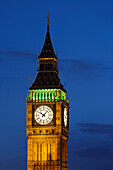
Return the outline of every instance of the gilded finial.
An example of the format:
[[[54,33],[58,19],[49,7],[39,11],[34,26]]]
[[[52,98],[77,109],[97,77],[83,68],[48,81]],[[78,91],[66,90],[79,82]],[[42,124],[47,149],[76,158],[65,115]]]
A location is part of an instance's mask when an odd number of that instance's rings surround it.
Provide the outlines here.
[[[47,20],[47,25],[49,25],[50,24],[49,19],[50,19],[49,15],[49,11],[48,13]]]
[[[31,76],[29,76],[29,88],[31,85]]]

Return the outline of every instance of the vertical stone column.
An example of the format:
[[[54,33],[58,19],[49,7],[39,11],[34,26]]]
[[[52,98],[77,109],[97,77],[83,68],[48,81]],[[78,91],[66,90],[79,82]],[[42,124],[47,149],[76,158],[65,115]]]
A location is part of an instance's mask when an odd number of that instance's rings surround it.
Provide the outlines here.
[[[33,93],[32,91],[33,95],[33,101],[35,98],[34,91]]]
[[[44,92],[42,92],[42,98],[44,101]]]
[[[52,92],[52,99],[54,99],[54,92]]]
[[[36,98],[38,101],[38,93],[36,93]]]
[[[49,93],[49,100],[50,98],[50,91]]]
[[[47,91],[45,94],[46,99],[47,101]]]
[[[32,170],[31,165],[30,167],[32,160],[32,148],[33,150],[32,145],[32,139],[28,138],[27,147],[28,147],[27,154],[27,170]]]
[[[41,93],[39,93],[39,99],[41,102]]]

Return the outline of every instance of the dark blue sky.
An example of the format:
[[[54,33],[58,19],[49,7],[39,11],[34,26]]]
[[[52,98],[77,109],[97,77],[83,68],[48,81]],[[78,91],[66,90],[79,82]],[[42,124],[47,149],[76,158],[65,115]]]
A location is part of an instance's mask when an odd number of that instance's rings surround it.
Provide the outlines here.
[[[46,33],[46,22],[47,12],[50,11],[50,29],[52,42],[59,60],[59,68],[61,81],[62,83],[67,82],[67,88],[70,101],[70,127],[69,150],[69,170],[113,170],[113,0],[97,0],[93,1],[87,0],[72,0],[68,1],[60,0],[55,1],[49,0],[0,0],[0,72],[0,92],[1,96],[0,119],[0,132],[1,136],[0,145],[0,170],[26,170],[25,166],[26,162],[25,158],[26,154],[25,118],[25,104],[29,81],[29,75],[34,80],[36,75],[38,50],[42,48]]]

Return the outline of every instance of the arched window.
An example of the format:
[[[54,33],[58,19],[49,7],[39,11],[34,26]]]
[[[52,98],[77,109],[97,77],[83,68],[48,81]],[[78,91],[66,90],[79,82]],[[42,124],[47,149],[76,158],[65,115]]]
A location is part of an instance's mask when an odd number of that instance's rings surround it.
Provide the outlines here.
[[[44,100],[46,97],[44,92],[44,94]]]
[[[42,98],[42,92],[41,94],[41,100]]]
[[[52,93],[50,93],[50,99],[52,99]]]
[[[36,99],[36,92],[35,94],[35,101]]]
[[[49,99],[49,94],[47,92],[47,99]]]

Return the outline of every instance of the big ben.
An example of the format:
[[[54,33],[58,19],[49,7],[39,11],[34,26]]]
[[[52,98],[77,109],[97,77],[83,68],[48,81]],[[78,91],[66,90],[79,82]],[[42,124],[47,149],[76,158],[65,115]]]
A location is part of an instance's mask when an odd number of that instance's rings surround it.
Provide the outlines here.
[[[47,31],[44,44],[42,49],[38,57],[38,64],[37,75],[33,83],[29,87],[26,104],[26,123],[27,145],[27,170],[68,170],[68,144],[69,122],[69,102],[66,89],[60,82],[59,73],[57,65],[58,59],[54,51],[50,36],[49,21],[49,14],[47,20]]]

